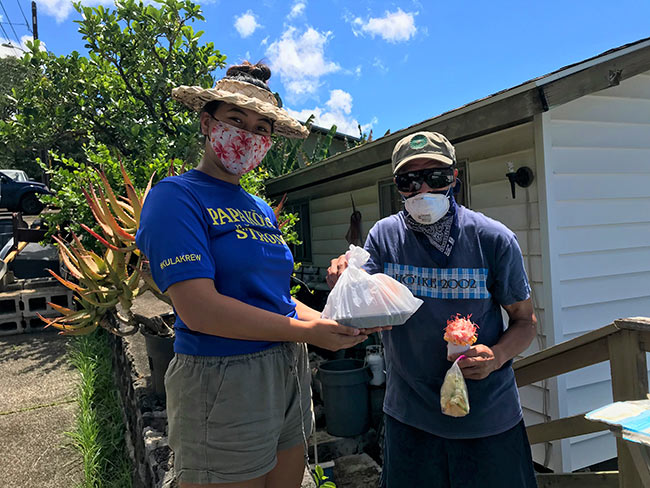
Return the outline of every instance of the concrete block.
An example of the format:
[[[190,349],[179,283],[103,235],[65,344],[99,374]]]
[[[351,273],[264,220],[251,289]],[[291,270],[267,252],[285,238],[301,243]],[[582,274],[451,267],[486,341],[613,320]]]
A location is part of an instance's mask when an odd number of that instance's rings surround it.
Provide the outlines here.
[[[25,327],[24,332],[39,332],[45,329],[47,324],[41,320],[37,315],[32,317],[24,317],[23,321]],[[55,315],[58,316],[59,314]]]
[[[22,285],[21,289],[29,290],[33,290],[45,288],[55,287],[59,287],[61,286],[55,278],[51,277],[41,277],[37,278],[32,278],[24,279],[17,281]]]
[[[21,293],[20,289],[15,291],[7,291],[0,293],[0,320],[4,320],[5,318],[10,317],[17,314],[20,314],[21,310]]]
[[[21,281],[16,281],[13,277],[13,273],[10,271],[8,271],[4,278],[0,281],[1,287],[2,292],[8,292],[19,291],[23,289],[23,285]]]
[[[71,309],[73,302],[73,292],[62,286],[51,286],[46,288],[27,289],[23,290],[21,297],[24,317],[36,317],[38,313],[45,316],[57,312],[47,303],[51,302]]]
[[[5,336],[12,335],[21,334],[25,332],[25,325],[20,311],[18,314],[3,316],[0,319],[0,336]]]

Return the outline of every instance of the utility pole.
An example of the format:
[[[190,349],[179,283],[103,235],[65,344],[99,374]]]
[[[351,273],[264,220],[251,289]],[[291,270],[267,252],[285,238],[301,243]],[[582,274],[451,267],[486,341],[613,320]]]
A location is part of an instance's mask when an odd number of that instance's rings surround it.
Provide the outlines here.
[[[32,26],[33,38],[34,40],[38,39],[38,31],[37,14],[37,10],[36,1],[32,0]]]

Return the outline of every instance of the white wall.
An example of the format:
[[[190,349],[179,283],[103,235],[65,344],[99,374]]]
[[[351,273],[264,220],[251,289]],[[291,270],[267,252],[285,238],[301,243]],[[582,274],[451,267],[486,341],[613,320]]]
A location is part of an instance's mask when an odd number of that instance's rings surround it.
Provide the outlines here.
[[[369,230],[379,218],[378,190],[376,185],[374,185],[338,194],[314,199],[310,201],[312,237],[312,265],[319,267],[328,267],[331,259],[345,252],[349,245],[345,239],[345,236],[350,224],[350,218],[353,211],[351,200],[352,195],[356,209],[362,213],[362,242],[364,242]]]
[[[559,343],[608,324],[617,318],[650,315],[650,72],[624,81],[620,85],[576,100],[553,109],[537,118],[538,144],[543,144],[543,170],[546,176],[545,201],[548,223],[550,282],[552,308],[555,342]],[[604,363],[564,375],[557,381],[561,416],[580,414],[612,401],[609,364]],[[614,439],[607,433],[596,433],[563,442],[563,470],[570,471],[616,456]]]
[[[542,250],[540,244],[540,219],[537,174],[530,188],[516,187],[514,200],[512,196],[509,181],[505,175],[508,170],[507,162],[512,162],[515,170],[525,165],[536,173],[536,162],[533,123],[528,123],[519,126],[457,144],[456,149],[458,159],[467,159],[470,184],[469,207],[503,223],[517,235],[533,292],[532,296],[538,321],[538,335],[529,348],[521,356],[526,356],[547,347],[547,341],[543,281]],[[520,388],[520,395],[526,426],[546,422],[551,416],[551,396],[549,390],[552,386],[552,379]],[[551,443],[532,445],[534,461],[551,466]]]

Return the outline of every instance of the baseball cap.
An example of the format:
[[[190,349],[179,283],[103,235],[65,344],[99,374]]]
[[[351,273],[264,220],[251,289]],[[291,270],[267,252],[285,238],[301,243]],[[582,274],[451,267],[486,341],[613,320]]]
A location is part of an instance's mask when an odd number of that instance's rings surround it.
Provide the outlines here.
[[[448,141],[446,137],[439,133],[422,131],[408,135],[397,142],[392,154],[392,168],[394,174],[405,164],[412,160],[425,158],[438,161],[449,166],[455,165],[456,161],[455,150],[452,144]]]

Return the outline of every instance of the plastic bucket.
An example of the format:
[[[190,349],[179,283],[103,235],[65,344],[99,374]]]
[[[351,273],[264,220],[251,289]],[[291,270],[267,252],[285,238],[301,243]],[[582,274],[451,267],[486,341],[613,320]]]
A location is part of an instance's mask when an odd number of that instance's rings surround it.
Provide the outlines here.
[[[362,360],[350,359],[340,359],[321,363],[318,374],[322,385],[323,401],[325,409],[326,430],[331,435],[341,437],[349,437],[359,435],[366,432],[370,426],[369,405],[369,390],[368,385],[371,375],[368,368]]]
[[[164,377],[168,366],[174,355],[174,351],[173,347],[174,341],[174,337],[164,337],[146,334],[143,334],[145,338],[145,342],[149,365],[151,372],[151,378],[155,393],[165,397]]]

